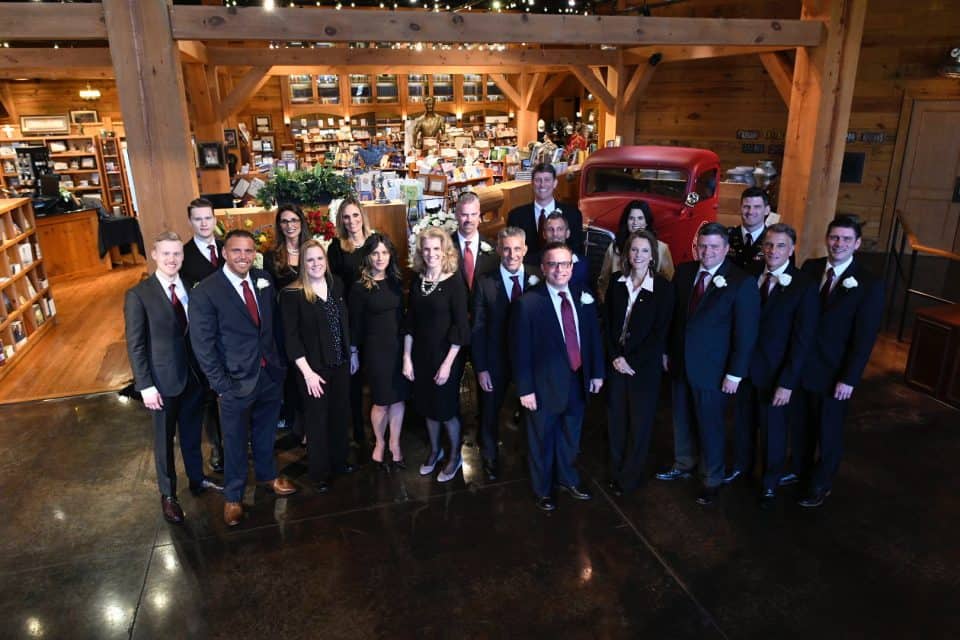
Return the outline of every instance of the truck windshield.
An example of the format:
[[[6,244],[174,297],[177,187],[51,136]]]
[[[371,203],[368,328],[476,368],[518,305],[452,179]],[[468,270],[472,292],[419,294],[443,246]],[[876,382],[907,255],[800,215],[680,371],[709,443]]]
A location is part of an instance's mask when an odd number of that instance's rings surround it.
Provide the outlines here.
[[[628,193],[651,194],[677,201],[683,201],[686,193],[689,174],[685,171],[673,169],[658,169],[627,167],[622,168],[612,167],[598,167],[590,169],[587,179],[587,195],[602,193]]]

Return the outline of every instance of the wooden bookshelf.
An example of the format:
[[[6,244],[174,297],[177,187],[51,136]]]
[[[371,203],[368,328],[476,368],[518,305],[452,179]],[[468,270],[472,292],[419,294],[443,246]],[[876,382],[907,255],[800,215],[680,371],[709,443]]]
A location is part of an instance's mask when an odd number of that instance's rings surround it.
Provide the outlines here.
[[[56,311],[36,231],[36,224],[30,198],[0,199],[0,354],[0,381],[4,378],[29,349],[55,324]]]

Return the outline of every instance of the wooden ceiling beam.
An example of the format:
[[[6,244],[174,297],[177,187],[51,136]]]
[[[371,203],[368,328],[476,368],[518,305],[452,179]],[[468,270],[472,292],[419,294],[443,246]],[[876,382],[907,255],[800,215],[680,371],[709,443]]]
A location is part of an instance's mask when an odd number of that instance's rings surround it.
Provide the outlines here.
[[[619,99],[621,105],[621,109],[625,111],[631,111],[635,109],[637,103],[652,79],[656,66],[648,63],[639,65],[633,73],[625,89],[623,94]]]
[[[545,101],[549,97],[555,92],[566,79],[570,69],[565,69],[550,77],[544,84],[543,88],[532,98],[531,109],[540,107]]]
[[[0,69],[35,68],[42,68],[63,70],[72,67],[113,67],[109,48],[50,48],[0,48]]]
[[[8,82],[0,82],[0,102],[5,110],[10,121],[15,122],[19,122],[19,116],[13,96]]]
[[[624,50],[624,62],[628,64],[637,64],[646,63],[654,54],[661,54],[660,63],[679,62],[683,61],[758,54],[794,49],[797,47],[780,45],[770,46],[690,46],[682,45],[680,46],[646,46],[629,48]]]
[[[32,80],[38,79],[47,80],[112,80],[115,76],[113,67],[71,67],[56,69],[52,69],[48,67],[40,68],[25,67],[21,68],[0,68],[0,79],[17,79],[24,78]]]
[[[571,65],[570,70],[578,79],[597,99],[601,101],[606,109],[610,112],[615,111],[616,101],[616,97],[611,94],[606,87],[597,77],[589,67],[582,65]]]
[[[13,40],[17,41],[32,40],[106,40],[108,36],[102,4],[88,4],[1,3],[0,8],[0,40]]]
[[[208,57],[206,48],[203,43],[195,41],[178,41],[177,43],[181,56],[181,60],[186,62],[208,65]]]
[[[495,82],[510,102],[519,107],[523,101],[520,93],[509,81],[503,73],[491,73],[488,77]]]
[[[169,8],[174,38],[180,40],[328,41],[333,42],[446,42],[543,43],[636,45],[643,44],[733,45],[764,45],[816,46],[824,40],[824,26],[814,21],[763,19],[733,19],[615,16],[573,16],[506,13],[500,14],[473,12],[437,13],[414,10],[381,11],[373,20],[369,11],[354,10],[279,8],[268,13],[258,7],[223,7],[174,5]]]
[[[251,69],[238,80],[230,94],[223,98],[220,104],[219,115],[219,120],[223,121],[237,114],[270,78],[270,68],[265,66],[256,66]]]
[[[793,63],[782,53],[762,53],[758,55],[764,67],[774,84],[779,94],[788,108],[790,105],[794,72]]]
[[[518,107],[523,110],[532,110],[540,105],[533,105],[533,99],[543,87],[546,76],[545,72],[537,72],[531,75],[529,74],[524,74],[529,76],[522,95],[522,103]]]

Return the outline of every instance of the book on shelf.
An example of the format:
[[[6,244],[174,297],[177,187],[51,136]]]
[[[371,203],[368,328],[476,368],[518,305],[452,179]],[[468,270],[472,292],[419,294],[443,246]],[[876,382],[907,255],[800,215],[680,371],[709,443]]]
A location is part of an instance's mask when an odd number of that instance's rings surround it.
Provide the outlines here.
[[[46,319],[39,303],[35,303],[32,307],[33,314],[35,322],[35,326],[39,327],[44,323]]]
[[[48,297],[43,299],[47,317],[54,317],[56,314],[56,310],[55,303],[53,299]]]
[[[10,327],[14,342],[17,347],[23,346],[27,339],[27,334],[22,320],[16,320],[11,323]]]
[[[32,298],[32,297],[36,296],[37,292],[33,284],[28,277],[25,281],[28,293],[28,296]]]

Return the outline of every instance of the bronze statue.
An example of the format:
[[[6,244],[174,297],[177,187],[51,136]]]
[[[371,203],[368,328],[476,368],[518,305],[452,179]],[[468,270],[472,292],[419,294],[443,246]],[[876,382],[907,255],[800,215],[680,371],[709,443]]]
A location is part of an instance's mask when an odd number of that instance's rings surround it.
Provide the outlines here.
[[[444,134],[445,126],[445,122],[443,117],[435,113],[435,103],[434,98],[428,97],[424,102],[426,112],[415,121],[413,130],[414,146],[418,149],[422,149],[423,138],[434,138],[439,141],[440,137]]]

